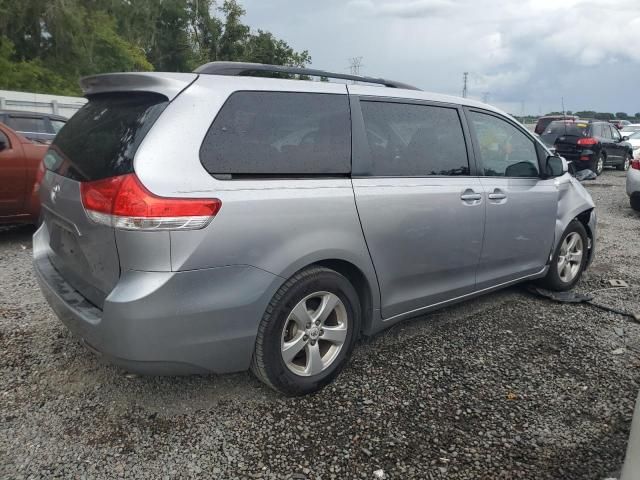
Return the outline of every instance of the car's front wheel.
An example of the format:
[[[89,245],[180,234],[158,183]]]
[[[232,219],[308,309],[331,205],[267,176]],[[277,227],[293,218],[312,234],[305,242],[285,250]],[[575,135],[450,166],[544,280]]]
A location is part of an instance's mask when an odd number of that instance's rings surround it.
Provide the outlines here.
[[[575,219],[569,225],[563,234],[554,254],[547,274],[539,283],[544,287],[554,291],[566,291],[571,289],[579,280],[586,266],[588,257],[588,237],[584,225]]]
[[[348,360],[360,330],[360,307],[357,292],[347,278],[335,271],[321,267],[311,267],[297,273],[284,284],[273,297],[259,326],[251,369],[258,378],[269,386],[287,395],[302,395],[321,389],[337,376]]]

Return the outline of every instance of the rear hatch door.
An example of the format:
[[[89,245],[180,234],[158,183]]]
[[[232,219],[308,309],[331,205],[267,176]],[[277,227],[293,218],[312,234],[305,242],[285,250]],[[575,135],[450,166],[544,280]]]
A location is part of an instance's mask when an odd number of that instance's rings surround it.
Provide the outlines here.
[[[555,147],[556,153],[574,161],[583,147],[577,145],[578,140],[587,136],[589,124],[582,122],[572,122],[561,121],[557,122],[552,122],[542,135],[541,138],[546,145]]]
[[[88,217],[83,206],[81,194],[81,182],[90,182],[133,172],[133,159],[137,148],[148,131],[170,100],[165,95],[149,92],[117,92],[104,92],[89,96],[89,102],[69,120],[56,137],[44,160],[45,174],[40,187],[40,196],[43,209],[43,220],[49,233],[49,256],[53,265],[69,284],[95,305],[102,308],[104,300],[118,281],[120,274],[120,265],[114,228],[94,223]]]

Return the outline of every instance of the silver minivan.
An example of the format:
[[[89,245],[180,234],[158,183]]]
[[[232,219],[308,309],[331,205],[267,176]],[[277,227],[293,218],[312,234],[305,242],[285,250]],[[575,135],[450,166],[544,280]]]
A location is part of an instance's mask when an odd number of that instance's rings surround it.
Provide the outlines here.
[[[128,370],[145,374],[225,373],[251,369],[264,383],[290,396],[321,389],[340,373],[360,335],[371,335],[402,320],[519,282],[534,280],[555,291],[572,288],[594,256],[596,231],[594,204],[589,194],[567,171],[566,160],[551,155],[544,145],[511,117],[493,107],[475,101],[423,92],[398,82],[305,69],[225,62],[205,64],[193,73],[124,73],[93,76],[80,81],[89,102],[61,129],[44,160],[45,172],[39,184],[44,220],[34,237],[34,264],[43,293],[61,320],[91,351]],[[315,76],[339,81],[308,81]]]

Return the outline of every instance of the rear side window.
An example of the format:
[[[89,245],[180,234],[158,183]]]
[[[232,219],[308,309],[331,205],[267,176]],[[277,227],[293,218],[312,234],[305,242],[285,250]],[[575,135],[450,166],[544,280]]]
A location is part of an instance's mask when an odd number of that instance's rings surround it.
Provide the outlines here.
[[[367,137],[372,159],[372,176],[438,176],[469,175],[469,166],[464,136],[457,110],[452,108],[422,105],[372,101],[362,101],[361,105]]]
[[[27,117],[23,117],[10,115],[7,119],[7,125],[18,132],[31,133],[50,133],[46,124],[45,119],[41,118]]]
[[[263,175],[268,176],[291,175],[316,175],[347,174],[351,172],[350,151],[351,136],[350,127],[350,113],[347,95],[306,93],[241,91],[232,94],[218,114],[205,137],[200,150],[200,158],[205,169],[213,175]]]
[[[111,93],[96,95],[71,118],[56,136],[44,162],[47,168],[59,174],[81,181],[88,181],[101,179],[133,172],[133,158],[140,143],[168,102],[167,98],[159,94],[145,93]]]

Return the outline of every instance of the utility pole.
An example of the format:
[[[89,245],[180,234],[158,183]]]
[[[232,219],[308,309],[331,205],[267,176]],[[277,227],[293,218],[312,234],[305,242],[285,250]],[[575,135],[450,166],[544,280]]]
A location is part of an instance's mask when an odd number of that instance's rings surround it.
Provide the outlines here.
[[[482,97],[483,104],[484,103],[488,103],[489,98],[490,94],[490,92],[483,92]]]
[[[564,101],[564,97],[563,96],[561,97],[562,111],[563,117],[565,117],[566,116],[565,111]]]
[[[360,69],[363,65],[362,64],[362,56],[357,56],[359,57],[355,57],[349,58],[350,65],[349,67],[351,75],[355,75],[356,76],[360,75]]]
[[[469,72],[464,72],[463,75],[463,85],[462,96],[463,98],[467,98],[468,88],[468,80]]]

